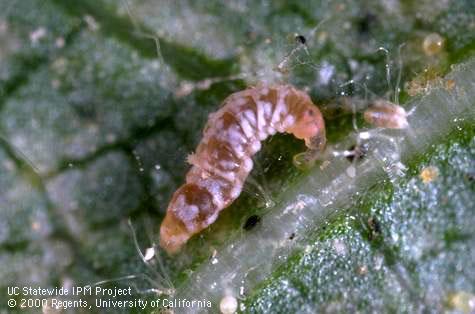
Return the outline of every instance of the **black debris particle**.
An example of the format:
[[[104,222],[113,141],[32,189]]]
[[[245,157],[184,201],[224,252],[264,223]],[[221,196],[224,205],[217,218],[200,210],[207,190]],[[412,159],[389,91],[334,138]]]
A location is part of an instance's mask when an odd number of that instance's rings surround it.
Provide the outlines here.
[[[377,21],[377,16],[372,13],[368,12],[359,19],[357,23],[358,33],[364,36],[365,36],[369,34],[371,30],[375,25]]]
[[[346,157],[348,161],[353,162],[354,160],[359,161],[364,158],[367,152],[367,151],[366,147],[359,145],[353,145],[347,150],[353,152],[353,154]]]
[[[377,219],[373,217],[370,217],[368,220],[368,225],[370,233],[369,234],[370,240],[371,240],[381,235],[382,232],[380,223],[379,223]]]
[[[306,38],[302,35],[297,35],[296,37],[295,35],[295,40],[300,44],[301,44],[305,45],[306,43]]]
[[[257,215],[251,215],[246,221],[243,227],[244,230],[249,231],[253,229],[256,225],[260,223],[261,219],[261,217]]]
[[[475,180],[475,173],[469,173],[465,175],[467,176],[466,177],[469,182],[474,182]]]

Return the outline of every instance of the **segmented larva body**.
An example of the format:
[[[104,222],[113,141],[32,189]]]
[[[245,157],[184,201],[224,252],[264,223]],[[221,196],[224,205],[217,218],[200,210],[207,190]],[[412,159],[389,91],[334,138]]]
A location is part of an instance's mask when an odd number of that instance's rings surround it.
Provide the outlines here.
[[[177,252],[189,238],[207,227],[216,220],[220,211],[229,206],[241,193],[244,182],[253,167],[252,156],[261,149],[261,141],[277,132],[293,134],[297,139],[304,139],[310,152],[322,150],[326,142],[324,122],[321,113],[306,93],[288,85],[271,86],[261,85],[232,94],[224,100],[223,105],[217,112],[211,114],[203,132],[203,137],[195,152],[188,157],[188,161],[192,166],[186,177],[186,183],[175,192],[168,207],[166,216],[160,228],[160,244],[169,253]]]

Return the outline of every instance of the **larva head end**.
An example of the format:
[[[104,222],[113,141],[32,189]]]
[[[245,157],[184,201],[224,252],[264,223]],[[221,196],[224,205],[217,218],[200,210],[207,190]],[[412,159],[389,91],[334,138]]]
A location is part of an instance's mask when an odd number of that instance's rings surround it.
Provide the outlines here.
[[[305,139],[305,143],[308,148],[315,154],[324,151],[326,144],[326,136],[325,129],[320,129],[318,133],[312,137],[308,138]]]
[[[312,150],[317,150],[321,151],[325,148],[326,140],[325,126],[322,114],[316,106],[310,105],[305,108],[298,116],[297,123],[288,130],[294,134],[297,138],[304,139],[307,147]]]

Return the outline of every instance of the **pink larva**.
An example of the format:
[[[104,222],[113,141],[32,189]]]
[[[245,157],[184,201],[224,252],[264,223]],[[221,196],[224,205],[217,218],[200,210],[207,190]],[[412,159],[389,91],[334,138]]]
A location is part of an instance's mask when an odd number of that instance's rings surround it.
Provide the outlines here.
[[[407,119],[408,114],[406,113],[405,109],[400,106],[384,100],[376,100],[364,113],[364,117],[365,121],[378,127],[386,128],[399,129],[406,129],[409,125]]]
[[[178,251],[189,238],[203,230],[216,220],[220,211],[229,206],[240,194],[244,183],[253,166],[251,157],[261,148],[261,141],[277,132],[293,134],[297,139],[303,139],[311,154],[323,150],[326,142],[324,121],[321,113],[306,93],[288,85],[262,86],[254,87],[232,94],[224,100],[222,108],[211,115],[203,133],[203,137],[194,154],[189,156],[188,161],[192,166],[186,177],[186,183],[175,192],[168,207],[166,216],[160,228],[160,244],[169,254]]]

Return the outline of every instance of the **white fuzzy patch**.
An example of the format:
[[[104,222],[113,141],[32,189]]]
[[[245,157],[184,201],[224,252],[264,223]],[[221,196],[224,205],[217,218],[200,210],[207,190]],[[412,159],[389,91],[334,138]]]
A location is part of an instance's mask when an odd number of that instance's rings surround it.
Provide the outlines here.
[[[259,136],[260,138],[265,131],[264,130],[265,123],[266,124],[264,116],[264,102],[259,101],[258,100],[256,104],[257,118],[257,127]]]
[[[232,161],[222,160],[220,160],[219,163],[222,167],[223,168],[227,170],[232,170],[239,166],[238,165],[238,164]]]
[[[197,182],[198,186],[205,189],[211,194],[213,203],[216,208],[221,209],[224,205],[224,201],[223,197],[222,188],[223,188],[222,181],[218,180],[211,180],[207,179],[209,180],[202,180]]]
[[[247,138],[242,134],[241,130],[237,126],[233,126],[228,129],[226,133],[222,133],[222,135],[220,135],[220,138],[225,141],[230,143],[232,145],[244,144],[248,142]]]
[[[216,167],[215,166],[211,172],[226,180],[230,182],[233,182],[236,178],[236,174],[233,172],[226,172],[216,169]]]
[[[270,135],[274,135],[276,133],[276,129],[273,127],[269,125],[267,128],[267,134]]]
[[[282,94],[284,93],[280,94],[271,119],[271,124],[273,125],[280,121],[281,119],[281,115],[283,115],[287,114],[288,109],[287,106],[284,101],[286,94]]]
[[[154,247],[149,247],[151,248],[147,248],[144,255],[144,260],[148,262],[149,261],[153,258],[155,257],[155,251]]]
[[[372,135],[368,132],[360,132],[359,134],[359,138],[362,139],[364,139],[365,140],[370,138],[371,136]]]
[[[319,79],[321,84],[324,85],[328,85],[330,81],[334,74],[335,70],[335,66],[326,62],[324,62],[322,67],[318,74],[319,74]]]
[[[257,152],[261,149],[261,142],[257,140],[253,142],[252,142],[251,146],[251,150],[253,154]]]
[[[407,120],[407,116],[406,112],[402,107],[398,107],[397,109],[397,113],[394,117],[394,120],[396,124],[397,128],[402,129],[408,128],[409,126],[409,124]]]
[[[241,116],[243,115],[239,116],[238,120],[243,131],[247,138],[251,140],[252,138],[253,140],[254,134],[253,129],[249,123],[250,122],[246,119]]]
[[[274,126],[277,131],[281,133],[285,132],[285,129],[282,122],[279,122]]]
[[[234,182],[236,174],[234,172],[222,171],[213,166],[206,160],[204,161],[200,161],[200,163],[195,165],[197,167],[209,174],[213,174],[224,179],[225,180],[230,182]]]
[[[256,117],[253,111],[251,110],[245,110],[243,114],[253,128],[255,128],[257,127],[256,123],[257,125]]]
[[[264,105],[264,115],[266,119],[270,119],[272,114],[272,104],[268,102],[265,102]]]
[[[234,101],[237,106],[242,106],[247,103],[247,100],[244,98],[239,98],[235,100]]]
[[[230,193],[230,197],[233,199],[236,199],[240,194],[242,190],[242,187],[240,185],[236,185],[235,188],[234,186]]]
[[[176,206],[174,211],[177,217],[185,224],[187,229],[192,231],[195,227],[194,219],[195,220],[199,213],[199,209],[197,205],[187,203],[184,195],[180,195],[177,199],[177,201]]]
[[[220,212],[217,212],[211,215],[207,218],[206,223],[209,225],[215,222],[218,216],[218,213]]]
[[[220,118],[216,120],[216,128],[218,129],[222,129],[224,127],[224,123],[222,118]]]
[[[287,115],[284,120],[282,124],[283,128],[286,129],[290,126],[292,126],[295,122],[295,117],[292,115]]]
[[[222,190],[223,186],[218,180],[206,180],[204,186],[211,195],[212,195],[213,203],[217,208],[221,209],[224,205],[224,199]]]
[[[232,145],[232,148],[236,156],[240,159],[244,158],[245,152],[242,145]]]
[[[253,166],[253,162],[251,158],[244,158],[243,163],[243,167],[246,172],[250,172],[252,170]]]

